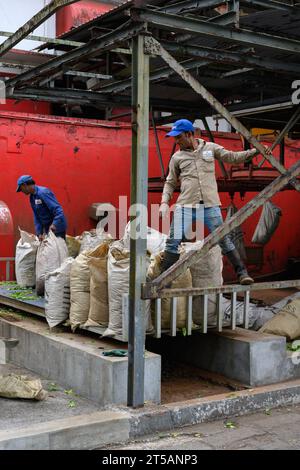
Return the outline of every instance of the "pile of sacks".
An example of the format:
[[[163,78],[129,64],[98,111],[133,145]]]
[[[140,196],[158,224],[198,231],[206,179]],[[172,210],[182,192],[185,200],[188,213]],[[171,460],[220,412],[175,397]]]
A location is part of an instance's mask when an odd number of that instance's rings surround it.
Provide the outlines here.
[[[51,232],[41,244],[35,236],[20,230],[21,238],[17,246],[16,259],[16,272],[18,285],[29,287],[36,286],[38,295],[45,295],[45,312],[49,326],[54,327],[68,319],[73,332],[79,327],[101,326],[106,329],[103,336],[124,336],[123,302],[124,294],[129,294],[130,242],[130,223],[128,223],[122,240],[114,241],[110,235],[101,230],[86,232],[80,237],[67,237],[67,244]],[[223,285],[222,273],[223,269],[222,254],[219,246],[214,246],[202,261],[193,265],[184,273],[172,282],[171,288],[218,287]],[[161,274],[161,264],[167,236],[149,227],[147,227],[147,246],[146,267],[148,280],[154,279]],[[177,328],[186,327],[187,309],[187,297],[178,297],[176,306]],[[171,299],[163,298],[161,304],[161,329],[170,329],[171,311]],[[213,294],[208,297],[208,326],[216,326],[217,295]],[[146,301],[145,329],[148,333],[153,330],[155,306],[154,301]],[[193,296],[193,322],[197,325],[202,325],[203,305],[199,296]],[[201,250],[202,242],[182,243],[180,249],[181,256],[192,250]],[[221,297],[223,317],[228,324],[230,320],[230,300]],[[255,323],[257,307],[250,304],[250,327]],[[238,305],[238,324],[242,323],[243,302]]]

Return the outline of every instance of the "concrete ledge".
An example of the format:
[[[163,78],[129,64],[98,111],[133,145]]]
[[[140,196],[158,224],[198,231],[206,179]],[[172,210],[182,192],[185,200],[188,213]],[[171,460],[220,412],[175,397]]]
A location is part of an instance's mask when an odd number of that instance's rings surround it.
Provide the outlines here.
[[[42,424],[35,424],[28,428],[0,432],[0,450],[45,450],[92,449],[104,447],[108,444],[117,444],[156,432],[167,431],[183,426],[212,421],[229,417],[246,415],[261,410],[270,409],[280,406],[288,406],[300,403],[300,380],[268,386],[226,394],[222,394],[204,399],[191,400],[187,402],[180,402],[162,406],[148,405],[142,410],[135,410],[120,407],[64,419],[49,421]]]
[[[102,344],[107,349],[113,349],[120,346],[112,342],[103,342],[75,334],[67,333],[51,334],[43,321],[35,319],[28,319],[14,323],[0,318],[0,335],[19,339],[19,344],[13,349],[8,349],[6,360],[30,370],[44,377],[56,381],[66,388],[72,388],[76,393],[101,405],[116,404],[127,404],[127,377],[128,361],[127,357],[108,357],[102,355],[102,350],[97,347]],[[145,351],[145,400],[160,403],[161,358],[156,354]]]
[[[129,419],[127,413],[121,412],[105,411],[86,415],[81,415],[66,419],[57,420],[35,425],[29,428],[25,428],[18,430],[0,432],[0,450],[79,450],[87,450],[119,440],[127,440],[129,437]]]
[[[166,431],[183,426],[223,419],[234,416],[240,416],[253,413],[262,410],[269,409],[281,406],[287,406],[300,403],[300,380],[286,382],[228,394],[222,394],[206,398],[191,400],[187,402],[179,402],[158,407],[145,408],[143,411],[131,411],[130,428],[130,440],[144,435],[156,432]]]
[[[300,366],[295,366],[287,354],[285,337],[266,334],[240,328],[233,331],[224,329],[221,333],[211,329],[207,334],[197,333],[189,337],[170,337],[166,336],[161,340],[148,339],[148,346],[151,350],[163,355],[164,353],[176,360],[196,366],[202,369],[221,374],[226,377],[238,381],[247,386],[256,386],[269,384],[300,377]]]

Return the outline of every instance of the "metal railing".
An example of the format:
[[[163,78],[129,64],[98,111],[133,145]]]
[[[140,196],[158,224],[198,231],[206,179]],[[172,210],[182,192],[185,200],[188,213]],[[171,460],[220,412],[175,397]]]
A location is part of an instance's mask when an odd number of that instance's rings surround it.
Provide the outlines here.
[[[11,277],[11,265],[15,260],[15,258],[13,257],[0,257],[0,263],[6,262],[5,263],[6,281],[8,281],[12,280]]]
[[[277,289],[292,288],[300,288],[300,280],[291,280],[289,281],[266,282],[249,285],[231,285],[219,287],[180,289],[164,289],[159,293],[159,297],[153,300],[155,304],[154,323],[154,337],[160,338],[163,332],[175,337],[179,330],[177,327],[177,303],[179,297],[186,297],[186,318],[185,335],[191,335],[193,327],[193,297],[196,296],[200,298],[200,306],[202,314],[201,326],[196,330],[206,334],[208,330],[208,302],[209,296],[216,295],[216,327],[217,331],[221,332],[224,326],[222,302],[223,298],[223,294],[230,294],[230,326],[227,321],[225,326],[229,326],[233,331],[236,327],[237,321],[237,293],[243,293],[243,319],[241,327],[247,329],[249,328],[250,291]],[[170,330],[167,332],[161,328],[162,320],[161,298],[170,298]]]

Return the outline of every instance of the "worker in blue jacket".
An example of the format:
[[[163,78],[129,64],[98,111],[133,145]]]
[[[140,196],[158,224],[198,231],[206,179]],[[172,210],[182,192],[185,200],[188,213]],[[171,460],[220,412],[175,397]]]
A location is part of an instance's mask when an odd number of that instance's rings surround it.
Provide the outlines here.
[[[61,237],[65,239],[67,225],[63,210],[52,191],[46,187],[38,186],[30,175],[22,175],[17,182],[17,192],[21,192],[30,196],[30,202],[34,215],[34,221],[36,234],[41,241],[47,233],[51,230],[54,232],[57,237]]]

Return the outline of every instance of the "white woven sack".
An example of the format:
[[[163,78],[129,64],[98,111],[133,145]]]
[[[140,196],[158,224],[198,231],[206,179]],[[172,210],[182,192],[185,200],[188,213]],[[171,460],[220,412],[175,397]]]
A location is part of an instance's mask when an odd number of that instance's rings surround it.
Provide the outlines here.
[[[59,268],[45,276],[45,311],[46,319],[50,328],[52,328],[65,321],[69,317],[70,305],[70,277],[71,267],[74,261],[75,261],[73,257],[68,257]]]
[[[63,262],[68,256],[68,249],[66,243],[64,239],[60,237],[56,237],[52,231],[49,231],[49,233],[41,243],[39,247],[37,252],[36,267],[36,290],[38,295],[44,295],[44,291],[45,275],[55,270],[60,267]]]
[[[19,227],[20,235],[20,239],[17,244],[16,249],[16,257],[15,261],[16,279],[18,284],[22,287],[34,287],[36,282],[35,275],[36,257],[39,244],[38,238],[34,235],[22,230]]]

